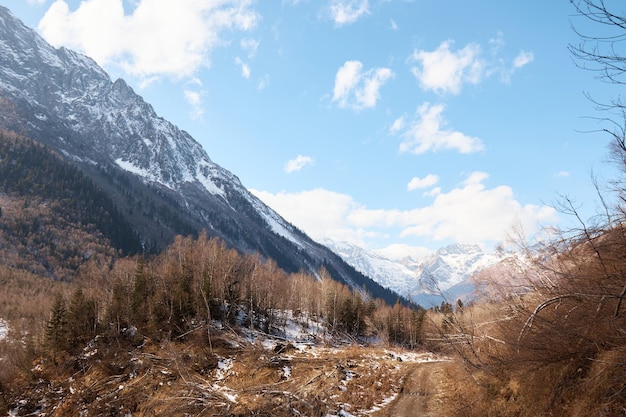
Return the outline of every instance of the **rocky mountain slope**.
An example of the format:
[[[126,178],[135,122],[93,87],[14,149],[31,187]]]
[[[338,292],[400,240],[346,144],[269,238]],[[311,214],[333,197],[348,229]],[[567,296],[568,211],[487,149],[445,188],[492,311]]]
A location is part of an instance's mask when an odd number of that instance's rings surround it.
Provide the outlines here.
[[[6,8],[0,7],[0,128],[33,139],[61,156],[75,166],[112,200],[139,237],[144,251],[155,252],[164,248],[178,234],[196,234],[203,230],[243,252],[259,252],[263,257],[273,259],[288,272],[302,270],[315,273],[322,265],[337,279],[354,287],[364,286],[375,295],[392,301],[396,296],[355,270],[325,247],[317,243],[287,222],[248,191],[235,175],[214,163],[203,148],[187,133],[156,114],[155,110],[120,79],[114,82],[92,59],[65,48],[54,49],[33,30],[25,26]]]

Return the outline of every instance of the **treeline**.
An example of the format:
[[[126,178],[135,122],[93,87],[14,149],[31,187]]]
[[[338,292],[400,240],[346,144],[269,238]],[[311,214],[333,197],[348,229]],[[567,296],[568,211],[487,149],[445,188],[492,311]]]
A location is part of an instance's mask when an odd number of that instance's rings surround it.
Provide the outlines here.
[[[68,222],[87,226],[92,225],[118,249],[124,254],[130,255],[142,252],[140,238],[111,199],[78,169],[66,162],[46,148],[29,139],[22,138],[6,133],[0,133],[0,191],[24,197],[31,197],[35,199],[52,200],[58,203],[51,206],[56,216]],[[17,230],[21,234],[33,233],[38,230]]]
[[[329,334],[342,335],[354,338],[374,338],[381,341],[413,347],[420,343],[424,311],[419,308],[409,308],[398,303],[393,307],[370,297],[363,291],[355,291],[333,280],[325,270],[321,270],[318,277],[303,273],[287,274],[272,261],[264,261],[256,255],[242,255],[226,246],[220,239],[210,239],[203,233],[198,239],[178,237],[167,250],[151,259],[127,258],[118,261],[104,284],[93,284],[88,288],[78,288],[68,300],[58,296],[47,324],[46,345],[52,354],[77,348],[98,334],[105,334],[111,337],[148,338],[157,341],[183,340],[187,335],[207,329],[215,319],[231,325],[236,324],[280,335],[284,328],[288,316],[306,326],[314,321],[324,323]]]

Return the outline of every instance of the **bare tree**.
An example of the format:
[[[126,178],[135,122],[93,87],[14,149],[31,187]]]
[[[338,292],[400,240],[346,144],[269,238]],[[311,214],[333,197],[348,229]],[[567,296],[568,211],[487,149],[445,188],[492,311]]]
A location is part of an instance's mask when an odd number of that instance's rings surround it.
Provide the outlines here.
[[[574,20],[572,24],[573,29],[580,39],[579,44],[570,44],[569,49],[577,65],[596,74],[600,80],[618,86],[626,84],[626,11],[622,2],[618,0],[569,0],[575,9]],[[588,98],[601,110],[610,111],[610,116],[602,119],[609,126],[601,130],[609,134],[612,140],[610,145],[611,155],[613,160],[621,171],[626,175],[626,104],[620,94],[605,101],[596,100],[587,92]]]
[[[593,33],[588,33],[581,23],[573,23],[573,29],[582,41],[577,45],[570,45],[569,49],[576,60],[577,64],[581,67],[598,73],[601,79],[613,84],[626,84],[626,19],[624,15],[623,2],[616,0],[570,0],[576,11],[576,18],[582,18],[582,22],[592,23]]]

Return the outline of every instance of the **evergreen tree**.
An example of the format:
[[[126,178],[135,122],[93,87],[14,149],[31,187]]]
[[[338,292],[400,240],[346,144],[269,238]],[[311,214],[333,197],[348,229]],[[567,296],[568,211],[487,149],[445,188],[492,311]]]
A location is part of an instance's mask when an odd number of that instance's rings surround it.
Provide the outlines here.
[[[56,363],[57,354],[66,350],[68,345],[67,340],[68,329],[67,322],[67,310],[65,300],[61,294],[57,294],[52,308],[49,320],[46,327],[46,348]]]
[[[134,277],[134,284],[131,305],[132,320],[134,325],[141,327],[148,322],[150,315],[148,309],[148,302],[151,295],[149,289],[149,284],[145,269],[145,260],[143,256],[137,261]]]
[[[67,312],[67,323],[68,343],[75,347],[88,340],[95,335],[98,325],[97,305],[94,299],[85,296],[81,288],[79,286],[73,293]]]

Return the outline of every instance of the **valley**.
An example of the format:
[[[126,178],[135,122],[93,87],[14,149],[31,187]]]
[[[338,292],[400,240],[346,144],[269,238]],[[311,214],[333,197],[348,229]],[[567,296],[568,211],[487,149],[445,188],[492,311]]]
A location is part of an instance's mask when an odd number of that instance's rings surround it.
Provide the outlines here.
[[[32,416],[131,417],[164,416],[475,417],[493,416],[614,417],[626,416],[626,216],[623,177],[612,183],[616,204],[602,200],[603,213],[588,224],[580,220],[575,203],[565,198],[564,210],[581,222],[571,229],[551,229],[546,239],[532,245],[520,238],[518,251],[485,251],[477,244],[451,243],[421,258],[392,259],[350,243],[327,240],[320,244],[259,199],[231,172],[217,164],[191,135],[163,118],[124,79],[113,80],[93,59],[64,47],[55,48],[0,5],[0,416]],[[487,173],[475,172],[466,179],[465,189],[483,190]],[[618,134],[612,149],[619,163],[626,161],[626,142]],[[411,179],[410,191],[438,184],[438,176]],[[416,210],[409,216],[395,212],[407,225],[424,211]],[[439,199],[441,187],[421,196]],[[510,197],[511,190],[504,186],[492,189]],[[359,61],[352,61],[344,70],[361,69]],[[313,164],[313,159],[301,156],[300,163]],[[525,206],[529,214],[538,207]],[[379,87],[373,78],[369,88]]]

